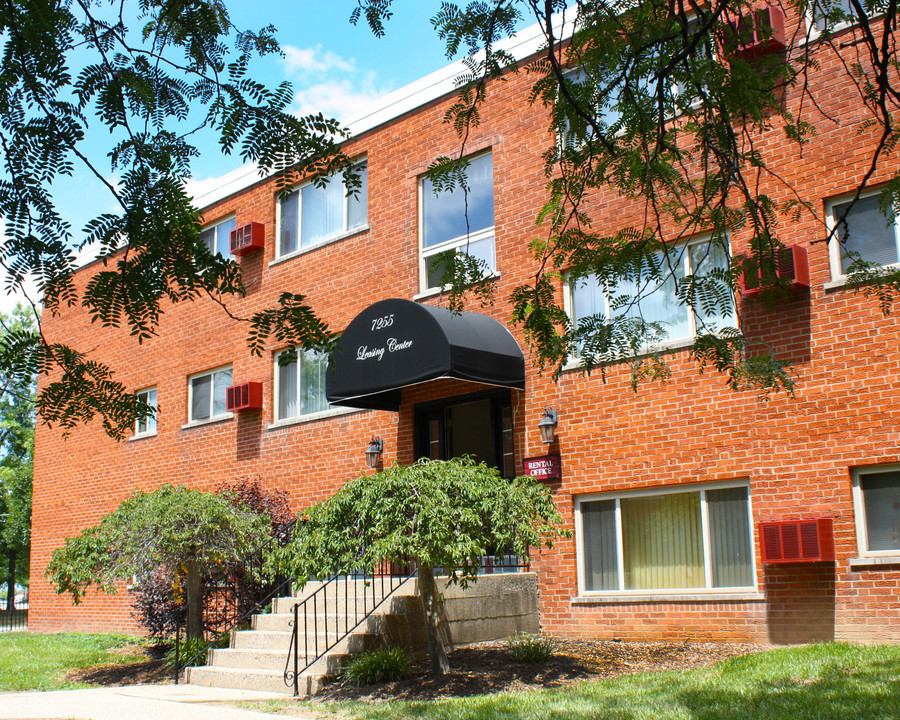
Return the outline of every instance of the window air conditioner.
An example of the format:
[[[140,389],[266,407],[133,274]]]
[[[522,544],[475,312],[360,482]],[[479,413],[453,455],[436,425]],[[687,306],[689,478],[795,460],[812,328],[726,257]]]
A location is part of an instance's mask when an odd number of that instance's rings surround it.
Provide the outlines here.
[[[789,245],[776,250],[775,263],[764,259],[762,264],[748,263],[743,256],[737,256],[744,265],[744,271],[738,279],[738,286],[742,296],[750,296],[758,294],[761,290],[767,287],[773,287],[777,282],[787,284],[791,289],[810,288],[810,280],[808,252],[806,247],[798,245]]]
[[[759,524],[762,562],[766,564],[785,563],[830,562],[835,560],[833,529],[833,521],[830,517],[817,519],[765,522]]]
[[[261,409],[263,404],[263,384],[260,382],[245,382],[247,383],[238,384],[231,386],[226,389],[226,410],[229,412],[240,412],[246,410]]]
[[[264,234],[265,226],[263,223],[251,222],[231,230],[229,235],[230,245],[230,254],[237,256],[241,256],[264,248]]]
[[[726,54],[738,55],[749,58],[772,52],[783,52],[786,47],[786,40],[783,11],[776,7],[768,6],[742,15],[739,19],[731,22],[728,34],[725,41]]]

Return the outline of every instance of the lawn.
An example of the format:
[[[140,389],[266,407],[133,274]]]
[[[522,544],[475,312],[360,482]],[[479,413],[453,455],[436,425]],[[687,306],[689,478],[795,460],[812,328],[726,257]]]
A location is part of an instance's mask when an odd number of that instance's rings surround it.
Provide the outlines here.
[[[85,634],[77,633],[55,634],[36,634],[24,632],[0,633],[0,691],[50,690],[86,686],[82,683],[66,681],[65,677],[68,672],[100,665],[123,664],[146,660],[145,656],[137,650],[128,649],[140,642],[140,638],[117,634]]]
[[[255,709],[291,715],[294,711],[333,712],[337,716],[366,720],[733,720],[883,720],[900,718],[900,646],[855,646],[840,642],[782,649],[734,658],[698,670],[646,673],[581,684],[553,690],[478,696],[433,702],[339,703],[328,705],[287,701],[253,704]]]

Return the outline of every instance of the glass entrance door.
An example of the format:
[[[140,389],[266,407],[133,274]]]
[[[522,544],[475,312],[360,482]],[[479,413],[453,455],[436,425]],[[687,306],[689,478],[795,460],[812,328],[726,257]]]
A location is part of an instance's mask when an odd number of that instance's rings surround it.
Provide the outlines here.
[[[432,459],[446,459],[468,455],[500,469],[502,476],[512,478],[515,474],[512,411],[509,390],[454,398],[443,401],[417,406],[415,413],[416,423],[416,452],[418,457],[428,457]]]

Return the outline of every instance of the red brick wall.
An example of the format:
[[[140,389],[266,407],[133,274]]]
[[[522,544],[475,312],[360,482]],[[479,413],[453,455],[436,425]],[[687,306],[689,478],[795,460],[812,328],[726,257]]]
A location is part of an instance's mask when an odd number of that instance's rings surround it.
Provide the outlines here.
[[[512,328],[529,361],[525,393],[513,392],[517,460],[546,452],[535,427],[545,406],[558,408],[563,479],[550,485],[568,526],[573,526],[573,498],[589,493],[738,479],[750,482],[754,527],[759,521],[827,515],[834,518],[837,562],[762,567],[756,547],[758,599],[572,603],[577,594],[575,541],[563,539],[537,557],[543,624],[549,632],[627,638],[694,638],[788,642],[835,638],[900,640],[900,566],[849,567],[848,560],[857,555],[850,468],[900,460],[900,322],[879,312],[876,303],[845,289],[824,290],[830,274],[823,222],[824,198],[844,192],[863,177],[870,161],[866,140],[853,127],[864,115],[842,81],[837,61],[826,56],[814,80],[823,115],[836,121],[816,121],[820,132],[800,153],[776,131],[757,136],[787,185],[764,175],[761,187],[781,202],[795,192],[811,205],[798,222],[781,221],[782,240],[808,246],[813,285],[773,308],[750,300],[739,306],[744,331],[793,361],[797,396],[761,400],[753,392],[732,392],[716,373],[699,374],[686,349],[671,352],[672,377],[664,384],[648,382],[632,392],[627,363],[610,369],[605,379],[567,371],[556,384],[535,370],[519,329]],[[407,389],[400,413],[366,411],[272,429],[272,354],[251,358],[246,347],[246,325],[228,319],[213,302],[202,300],[166,308],[158,336],[137,346],[124,331],[99,328],[74,307],[44,321],[46,333],[109,363],[131,389],[157,385],[160,412],[158,436],[119,443],[107,439],[95,422],[63,439],[57,430],[40,426],[36,437],[31,629],[132,629],[126,598],[91,594],[78,608],[53,594],[42,575],[52,549],[112,509],[133,490],[175,481],[206,489],[241,475],[260,475],[268,488],[287,490],[298,509],[333,493],[343,482],[365,470],[364,451],[371,434],[385,438],[385,463],[413,459],[413,404],[476,390],[472,384],[444,381]],[[441,119],[452,98],[445,98],[355,139],[349,151],[368,156],[370,229],[273,266],[276,203],[272,183],[262,182],[205,210],[208,221],[236,212],[238,222],[266,222],[266,251],[241,258],[248,295],[227,303],[241,317],[272,304],[281,291],[305,292],[315,310],[337,331],[369,304],[388,297],[413,298],[418,291],[418,177],[437,156],[456,153],[460,142]],[[497,261],[496,304],[480,310],[509,325],[508,296],[536,270],[526,244],[547,232],[533,224],[545,194],[540,153],[549,141],[544,111],[524,103],[532,78],[524,73],[494,85],[466,152],[489,148],[493,151]],[[232,362],[235,382],[254,380],[265,383],[265,410],[218,423],[187,429],[187,375]],[[614,230],[640,217],[642,209],[615,197],[599,197],[593,212],[596,228]],[[736,253],[747,240],[737,232],[731,239]],[[784,100],[795,108],[800,94],[791,89]]]

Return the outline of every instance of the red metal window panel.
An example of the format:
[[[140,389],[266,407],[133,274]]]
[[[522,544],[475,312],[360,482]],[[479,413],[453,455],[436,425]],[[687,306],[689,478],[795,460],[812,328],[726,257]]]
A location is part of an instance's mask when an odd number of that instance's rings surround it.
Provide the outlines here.
[[[777,281],[793,289],[810,288],[810,277],[807,247],[797,245],[790,245],[779,249],[773,262],[769,263],[764,260],[761,266],[753,262],[746,262],[743,256],[737,256],[736,260],[744,263],[744,270],[738,280],[738,286],[742,296],[750,296],[758,294],[764,287],[773,287]]]
[[[763,564],[777,563],[824,562],[835,561],[832,518],[819,518],[808,520],[796,520],[760,523],[760,544]]]
[[[767,53],[784,51],[786,47],[786,37],[784,25],[784,15],[780,8],[767,6],[743,15],[737,20],[731,23],[730,35],[726,40],[726,53],[743,56],[749,58]]]
[[[230,412],[237,412],[254,409],[261,409],[263,401],[262,382],[247,382],[228,387],[226,391],[226,410]]]
[[[264,236],[265,226],[263,223],[251,222],[236,228],[230,231],[230,251],[232,255],[241,256],[264,248]]]

